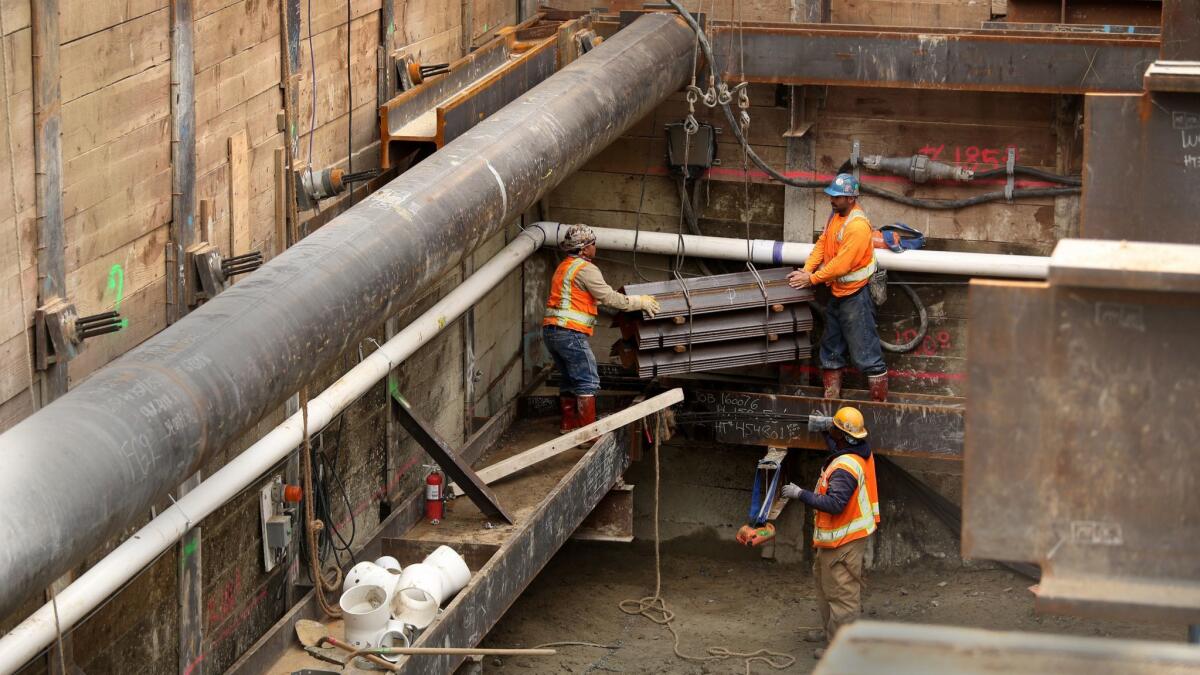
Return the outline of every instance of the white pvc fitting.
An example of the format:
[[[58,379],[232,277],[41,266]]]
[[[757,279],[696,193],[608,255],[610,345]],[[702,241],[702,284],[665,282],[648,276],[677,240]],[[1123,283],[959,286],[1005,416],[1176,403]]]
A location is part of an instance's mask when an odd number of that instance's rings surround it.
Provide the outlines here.
[[[436,567],[444,573],[443,587],[446,599],[451,597],[465,587],[471,576],[471,572],[464,559],[461,555],[448,546],[441,545],[425,558],[424,563]]]
[[[378,646],[383,648],[400,647],[407,647],[411,646],[411,641],[409,633],[412,626],[402,621],[390,620],[378,639]],[[403,655],[397,654],[386,654],[381,657],[391,662],[397,662]]]
[[[398,573],[402,571],[402,567],[398,560],[391,556],[383,556],[374,561],[374,564],[385,569],[394,570]]]
[[[447,596],[445,588],[445,574],[439,567],[424,563],[416,563],[404,569],[396,586],[399,591],[414,589],[423,593],[437,606],[441,606]]]
[[[389,601],[394,591],[401,575],[398,563],[395,569],[387,569],[373,562],[366,561],[355,565],[345,577],[343,588],[344,592],[361,585],[373,585],[382,587],[386,591]]]
[[[417,630],[424,630],[437,616],[439,605],[432,595],[418,588],[412,587],[397,591],[393,598],[391,607],[392,615],[396,621],[413,626]]]
[[[339,602],[343,615],[346,641],[356,647],[375,647],[380,635],[387,626],[390,610],[387,591],[382,586],[363,584],[350,589],[343,594]]]

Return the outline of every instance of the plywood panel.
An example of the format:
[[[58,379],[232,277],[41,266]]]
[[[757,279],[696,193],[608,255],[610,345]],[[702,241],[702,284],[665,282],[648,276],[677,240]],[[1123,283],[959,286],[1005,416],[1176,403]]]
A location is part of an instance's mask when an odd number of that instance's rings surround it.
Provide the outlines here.
[[[168,118],[170,114],[169,96],[170,70],[169,64],[163,63],[98,91],[86,95],[63,105],[62,121],[63,127],[62,149],[64,162],[156,121]]]
[[[164,8],[64,45],[61,50],[61,95],[64,102],[73,100],[169,60],[169,11]]]
[[[60,38],[64,44],[151,13],[168,6],[168,0],[60,0]]]

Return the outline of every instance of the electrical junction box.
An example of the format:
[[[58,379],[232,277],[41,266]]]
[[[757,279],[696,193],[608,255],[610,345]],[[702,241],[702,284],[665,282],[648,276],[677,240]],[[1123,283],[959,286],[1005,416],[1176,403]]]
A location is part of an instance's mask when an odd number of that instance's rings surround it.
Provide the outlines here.
[[[291,544],[292,534],[292,522],[291,511],[284,499],[284,485],[281,475],[276,475],[260,489],[260,511],[265,571],[269,572],[285,559]]]
[[[686,160],[688,177],[698,177],[702,171],[720,163],[716,156],[718,130],[710,124],[700,124],[696,132],[689,137],[685,131],[683,123],[666,124],[668,140],[668,154],[667,161],[670,168],[677,172],[681,172]]]

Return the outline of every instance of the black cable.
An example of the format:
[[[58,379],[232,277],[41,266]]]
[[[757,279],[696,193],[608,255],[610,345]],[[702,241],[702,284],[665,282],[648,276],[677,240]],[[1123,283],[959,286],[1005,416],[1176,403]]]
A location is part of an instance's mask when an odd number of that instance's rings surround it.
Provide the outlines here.
[[[991,192],[960,200],[939,201],[914,198],[864,184],[861,189],[867,193],[893,200],[913,207],[943,210],[958,209],[1008,198],[1004,191]],[[761,159],[746,139],[728,103],[719,103],[735,136],[755,165],[776,181],[798,188],[817,188],[826,186],[825,181],[792,179],[785,176]],[[675,0],[666,0],[669,5],[685,20],[696,34],[707,60],[714,86],[723,84],[716,65],[716,60],[707,37],[692,15]],[[1021,188],[1012,190],[1012,198],[1079,194],[1080,188]]]
[[[677,182],[684,219],[688,226],[689,231],[694,235],[699,236],[703,236],[699,226],[697,215],[694,210],[692,204],[692,200],[688,193],[687,186],[687,178],[685,173],[679,173]],[[705,262],[701,259],[696,258],[694,261],[705,276],[712,276],[714,274]]]
[[[1082,177],[1061,175],[1033,167],[1016,165],[1013,170],[1014,174],[1032,177],[1051,182],[1072,186],[1082,186]],[[974,173],[973,180],[992,178],[1007,178],[1007,169],[1002,167],[986,171]]]
[[[897,281],[888,285],[897,285],[906,292],[917,311],[919,322],[917,333],[910,341],[899,344],[892,344],[880,338],[881,347],[887,351],[895,353],[906,353],[917,347],[924,339],[927,333],[929,323],[927,310],[914,289],[906,283]]]

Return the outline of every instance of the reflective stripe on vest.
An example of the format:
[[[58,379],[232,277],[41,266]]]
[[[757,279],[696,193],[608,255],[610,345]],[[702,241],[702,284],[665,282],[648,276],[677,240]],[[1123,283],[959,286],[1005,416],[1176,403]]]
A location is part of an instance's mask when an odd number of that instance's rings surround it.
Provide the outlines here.
[[[852,498],[857,509],[857,515],[849,522],[833,528],[820,527],[821,513],[815,518],[813,539],[815,545],[828,544],[836,545],[849,537],[851,540],[867,536],[875,531],[878,517],[878,502],[873,503],[868,493],[867,482],[863,466],[855,459],[849,456],[843,455],[834,460],[822,475],[821,480],[827,485],[828,476],[838,469],[843,469],[852,473],[856,478],[858,485]],[[847,509],[852,505],[847,504]]]
[[[875,257],[874,251],[872,248],[872,257],[868,265],[860,269],[851,271],[846,274],[836,278],[835,281],[842,284],[849,284],[868,279],[877,271],[878,267]],[[861,218],[866,219],[865,213],[861,209],[855,208],[848,215],[846,220],[842,225],[838,232],[836,239],[839,245],[842,243],[846,227],[857,218]]]
[[[574,323],[584,328],[590,333],[597,320],[597,316],[573,308],[573,295],[575,291],[574,280],[578,272],[589,262],[585,259],[580,257],[572,260],[563,274],[560,286],[558,290],[560,297],[556,307],[547,307],[545,317],[552,320],[553,324],[562,327],[571,327],[567,324]],[[582,293],[588,293],[584,289],[578,289]]]

